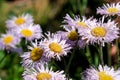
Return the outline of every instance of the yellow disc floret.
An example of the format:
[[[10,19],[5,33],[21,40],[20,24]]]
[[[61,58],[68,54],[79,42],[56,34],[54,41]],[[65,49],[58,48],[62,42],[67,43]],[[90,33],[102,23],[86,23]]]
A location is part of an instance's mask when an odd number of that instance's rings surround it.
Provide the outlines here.
[[[100,72],[98,73],[99,75],[99,80],[114,80],[112,76],[109,75],[104,72]]]
[[[49,44],[49,46],[50,50],[56,53],[61,53],[62,51],[62,46],[59,44],[55,42],[53,42]]]
[[[78,39],[78,33],[75,31],[71,31],[67,36],[69,40],[74,41]]]
[[[21,29],[21,33],[24,37],[28,37],[32,36],[33,32],[31,30],[27,29],[23,29],[22,31]]]
[[[37,61],[38,60],[42,57],[43,51],[43,49],[36,47],[37,48],[33,48],[31,52],[30,57],[33,61]]]
[[[46,72],[44,73],[40,72],[42,73],[37,74],[36,79],[39,80],[51,80],[51,76],[52,77],[49,73]]]
[[[3,40],[3,41],[5,44],[9,44],[13,41],[13,37],[11,36],[6,36]]]
[[[21,17],[20,17],[16,19],[15,23],[18,25],[20,25],[25,23],[25,19]]]
[[[113,8],[111,7],[106,10],[111,14],[112,13],[118,13],[120,11],[116,8]]]
[[[106,29],[100,26],[98,27],[96,27],[91,30],[91,34],[96,37],[104,37],[105,36],[107,32]]]
[[[83,27],[83,28],[87,26],[84,22],[79,22],[77,23],[78,27]]]

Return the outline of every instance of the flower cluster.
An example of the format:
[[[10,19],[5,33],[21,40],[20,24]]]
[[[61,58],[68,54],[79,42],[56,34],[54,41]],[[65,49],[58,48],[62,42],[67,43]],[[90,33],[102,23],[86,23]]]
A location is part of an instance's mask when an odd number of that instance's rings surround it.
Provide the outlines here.
[[[47,32],[43,35],[42,32],[42,30],[39,24],[34,24],[33,19],[33,17],[29,14],[23,14],[22,16],[16,17],[15,16],[10,19],[6,21],[7,27],[8,30],[6,34],[2,34],[1,37],[0,42],[1,46],[0,48],[2,49],[9,50],[13,49],[14,50],[18,48],[20,48],[19,45],[21,41],[25,40],[25,46],[30,42],[31,44],[27,46],[28,50],[23,53],[20,54],[20,56],[22,59],[21,63],[22,65],[25,69],[25,71],[23,75],[25,80],[44,80],[48,79],[53,80],[66,80],[65,76],[63,71],[58,71],[56,72],[52,71],[52,68],[49,69],[47,64],[51,61],[51,59],[61,60],[62,55],[63,56],[66,56],[70,51],[72,47],[69,46],[71,45],[67,43],[65,39],[62,39],[62,36],[59,34]],[[44,65],[46,65],[46,69],[45,67]],[[24,50],[20,51],[23,52]]]
[[[52,60],[60,61],[62,60],[64,56],[68,56],[76,54],[72,52],[74,52],[75,48],[83,49],[87,46],[91,45],[95,46],[98,45],[105,48],[105,44],[110,43],[119,38],[119,28],[114,20],[111,19],[107,20],[107,17],[116,15],[119,16],[120,14],[120,3],[114,4],[116,3],[112,3],[112,4],[108,5],[110,4],[105,5],[101,8],[97,8],[97,13],[104,15],[103,17],[98,19],[93,17],[88,18],[84,16],[80,17],[80,15],[74,15],[72,18],[68,13],[64,18],[63,23],[61,26],[64,30],[60,30],[53,33],[49,32],[51,31],[43,32],[41,27],[39,24],[35,24],[34,21],[33,17],[29,14],[23,14],[20,16],[14,16],[6,21],[7,31],[5,34],[1,34],[0,43],[0,49],[4,50],[13,51],[14,51],[20,47],[21,51],[16,51],[20,53],[20,57],[22,58],[21,64],[25,71],[23,73],[23,79],[26,80],[72,80],[65,74],[68,74],[66,70],[64,73],[64,70],[59,71],[54,71],[52,67],[53,66],[48,65],[52,62]],[[82,80],[119,80],[120,78],[120,69],[116,70],[112,67],[107,67],[109,66],[103,64],[102,60],[102,56],[100,56],[101,60],[99,63],[98,69],[93,67],[87,69],[81,74],[82,76]],[[25,45],[27,49],[24,50],[20,45],[22,41],[24,41],[25,39]],[[69,65],[67,66],[68,70],[69,70]]]

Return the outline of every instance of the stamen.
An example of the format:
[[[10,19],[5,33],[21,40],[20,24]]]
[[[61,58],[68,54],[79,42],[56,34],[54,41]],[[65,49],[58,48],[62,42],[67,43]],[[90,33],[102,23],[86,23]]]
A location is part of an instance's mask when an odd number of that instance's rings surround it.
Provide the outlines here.
[[[50,44],[49,45],[50,50],[55,52],[56,53],[61,53],[62,52],[62,48],[61,45],[60,45],[57,43],[53,42]]]
[[[17,18],[15,22],[17,25],[21,25],[21,24],[25,23],[25,19],[20,17],[18,18]]]
[[[96,37],[104,37],[105,36],[107,32],[106,29],[100,26],[96,27],[95,28],[91,30],[91,34]]]
[[[37,74],[36,78],[38,79],[36,80],[50,80],[52,76],[48,73],[47,72],[45,73],[41,73]]]
[[[36,48],[38,47],[34,48],[33,49],[31,52],[30,57],[33,61],[37,61],[42,57],[43,51],[41,48]]]

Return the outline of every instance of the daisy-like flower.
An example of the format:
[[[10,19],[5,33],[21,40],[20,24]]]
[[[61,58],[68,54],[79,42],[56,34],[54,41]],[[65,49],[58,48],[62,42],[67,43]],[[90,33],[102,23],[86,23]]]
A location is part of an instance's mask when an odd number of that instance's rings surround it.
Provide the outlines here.
[[[92,67],[86,70],[82,73],[82,80],[119,80],[120,78],[120,70],[114,70],[114,68],[113,67],[103,66],[99,65],[98,69],[96,69]]]
[[[75,32],[73,31],[68,32],[70,31],[66,32],[68,31],[57,31],[56,34],[61,35],[62,39],[61,37],[62,40],[66,40],[66,43],[70,44],[71,47],[75,47],[76,45],[80,48],[84,48],[86,46],[86,42],[84,40],[80,39],[78,34],[76,30]]]
[[[96,22],[98,23],[93,23],[89,24],[89,26],[87,27],[90,27],[85,30],[86,31],[81,30],[81,32],[79,29],[79,34],[81,35],[83,40],[86,40],[87,43],[94,44],[94,43],[101,44],[103,47],[104,45],[104,43],[107,42],[112,42],[113,40],[118,38],[119,30],[117,27],[115,22],[110,20],[108,20],[105,24],[104,21],[104,17],[102,17],[102,21]]]
[[[16,48],[16,45],[19,44],[20,40],[21,40],[20,37],[15,34],[14,35],[14,31],[9,31],[5,34],[2,34],[0,40],[0,45],[1,43],[0,48],[3,49]]]
[[[72,48],[75,44],[76,45],[77,40],[79,39],[79,35],[75,28],[76,27],[71,26],[71,27],[64,26],[65,31],[59,31],[56,33],[62,36],[62,39],[66,40],[67,43],[71,45]]]
[[[23,15],[16,17],[18,16],[14,16],[10,19],[6,21],[6,23],[7,27],[11,29],[11,28],[15,28],[20,27],[20,26],[25,24],[29,24],[33,23],[33,17],[29,14],[21,14]]]
[[[40,26],[41,25],[36,25],[30,24],[28,25],[23,25],[19,28],[16,30],[19,36],[20,35],[22,37],[26,38],[28,40],[38,39],[42,37],[42,30]]]
[[[32,46],[28,46],[28,49],[30,49],[30,52],[25,52],[25,53],[21,55],[22,59],[22,63],[23,67],[28,68],[29,67],[33,67],[39,64],[45,64],[51,60],[49,59],[44,56],[44,54],[45,56],[44,51],[42,44],[41,46],[42,42],[42,40],[39,45],[37,41],[37,40],[34,42],[32,42]]]
[[[66,13],[65,20],[64,19],[63,23],[67,23],[64,27],[64,28],[67,27],[71,26],[70,27],[72,26],[77,28],[78,29],[82,29],[87,28],[87,24],[90,23],[96,22],[98,20],[91,18],[93,17],[88,18],[88,19],[84,16],[83,15],[81,19],[80,16],[74,16],[74,18],[72,18],[67,14]]]
[[[41,67],[37,66],[34,68],[30,69],[26,69],[23,74],[23,76],[24,80],[67,80],[65,76],[64,71],[58,71],[54,72],[51,67],[49,70],[48,66],[39,66]]]
[[[67,35],[65,36],[69,39],[67,40],[74,41],[78,40],[79,36],[75,28],[76,27],[71,26],[73,27],[64,27],[66,31],[66,34],[63,35]]]
[[[47,37],[44,41],[44,44],[43,44],[46,55],[46,57],[51,58],[57,58],[55,59],[60,60],[61,55],[62,56],[66,56],[69,51],[70,53],[71,46],[70,48],[70,44],[68,44],[67,45],[66,40],[62,40],[61,37],[62,36],[57,34],[53,34],[49,35],[51,34],[47,34],[46,33]]]
[[[120,16],[120,2],[117,3],[105,4],[101,7],[98,7],[97,10],[97,14],[105,15],[108,16],[112,16],[116,15]]]

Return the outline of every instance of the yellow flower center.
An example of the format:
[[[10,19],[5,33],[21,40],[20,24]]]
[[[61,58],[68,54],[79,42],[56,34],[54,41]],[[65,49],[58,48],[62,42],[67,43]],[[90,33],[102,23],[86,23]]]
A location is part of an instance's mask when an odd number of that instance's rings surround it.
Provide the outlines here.
[[[52,76],[48,73],[47,72],[45,73],[41,73],[37,74],[36,78],[38,79],[36,80],[50,80]]]
[[[91,30],[91,34],[96,37],[104,37],[105,36],[107,32],[106,29],[100,26],[96,27],[95,28]]]
[[[109,8],[106,10],[110,13],[118,13],[120,11],[116,8],[111,8],[113,7]]]
[[[76,24],[80,27],[86,27],[87,25],[83,22],[79,22]]]
[[[26,37],[28,37],[32,36],[33,32],[31,30],[27,29],[23,29],[22,31],[21,29],[21,34]]]
[[[13,41],[13,37],[11,36],[6,36],[3,40],[4,43],[7,44],[11,43]]]
[[[35,47],[37,48],[33,48],[33,50],[31,52],[30,57],[33,61],[37,61],[38,60],[42,57],[43,51],[41,48]]]
[[[62,52],[62,48],[61,45],[60,45],[57,43],[53,42],[49,44],[49,46],[50,50],[56,53],[61,53]]]
[[[18,18],[17,18],[15,22],[17,25],[21,25],[21,24],[25,23],[25,19],[21,17],[20,17]]]
[[[109,75],[104,72],[100,72],[98,73],[99,77],[99,80],[114,80],[112,76]]]
[[[78,39],[78,33],[75,31],[71,31],[67,36],[69,40],[74,41]]]

